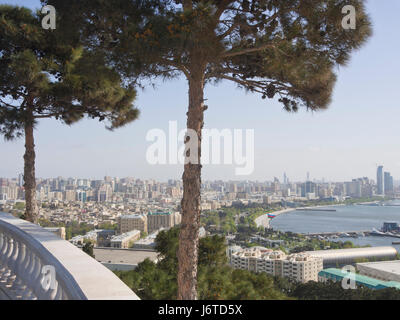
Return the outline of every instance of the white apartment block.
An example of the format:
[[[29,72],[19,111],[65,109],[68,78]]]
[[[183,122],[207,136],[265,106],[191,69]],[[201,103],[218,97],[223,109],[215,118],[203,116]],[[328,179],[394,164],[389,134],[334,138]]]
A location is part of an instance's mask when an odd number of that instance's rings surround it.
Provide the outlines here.
[[[231,247],[228,251],[229,260],[230,264],[233,268],[247,270],[259,273],[260,272],[264,272],[271,275],[285,277],[304,283],[311,281],[318,281],[318,274],[323,268],[323,262],[322,258],[314,257],[306,253],[300,253],[288,255],[279,250],[273,250],[261,247],[255,247],[247,249],[242,249],[238,247]]]

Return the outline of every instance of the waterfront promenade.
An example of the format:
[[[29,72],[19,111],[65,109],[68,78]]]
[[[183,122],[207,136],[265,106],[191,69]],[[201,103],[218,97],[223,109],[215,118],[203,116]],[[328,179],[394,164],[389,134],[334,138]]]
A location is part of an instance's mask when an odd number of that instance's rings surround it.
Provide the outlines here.
[[[273,215],[278,216],[282,214],[297,211],[337,211],[333,209],[327,209],[325,208],[340,206],[345,206],[345,204],[339,203],[340,204],[326,205],[322,205],[303,207],[289,208],[269,213],[271,214],[275,214]],[[261,216],[254,220],[258,228],[259,227],[270,228],[270,221],[273,219],[268,218],[268,213],[266,214]]]
[[[259,227],[270,228],[270,221],[271,219],[267,217],[269,213],[266,214],[261,216],[254,220],[258,228]],[[291,212],[296,210],[295,208],[291,208],[289,209],[285,209],[278,211],[270,213],[271,214],[275,214],[273,215],[278,216],[285,213]]]

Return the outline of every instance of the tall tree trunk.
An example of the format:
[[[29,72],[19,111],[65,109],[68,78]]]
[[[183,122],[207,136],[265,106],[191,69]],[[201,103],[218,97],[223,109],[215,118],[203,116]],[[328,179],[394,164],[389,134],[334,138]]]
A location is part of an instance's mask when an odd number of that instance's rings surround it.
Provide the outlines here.
[[[25,144],[24,167],[24,185],[25,191],[26,211],[25,215],[27,220],[34,223],[37,223],[38,215],[38,211],[36,199],[36,188],[35,165],[35,157],[34,130],[34,121],[32,113],[30,113],[27,120],[25,124]]]
[[[201,188],[201,148],[202,130],[204,123],[204,74],[203,70],[198,70],[194,72],[189,80],[189,108],[187,116],[187,128],[196,132],[198,140],[198,146],[197,163],[186,163],[184,168],[183,181],[183,197],[181,205],[182,209],[182,219],[179,242],[178,259],[179,264],[178,279],[178,300],[197,300],[197,271],[198,255],[200,216]],[[187,138],[186,144],[190,143]]]

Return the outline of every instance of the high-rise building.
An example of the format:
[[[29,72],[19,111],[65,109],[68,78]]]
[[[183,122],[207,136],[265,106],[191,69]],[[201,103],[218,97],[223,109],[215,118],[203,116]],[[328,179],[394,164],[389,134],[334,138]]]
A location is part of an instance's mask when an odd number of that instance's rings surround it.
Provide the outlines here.
[[[283,176],[283,184],[286,185],[288,184],[288,179],[286,173],[286,171]]]
[[[23,174],[19,174],[18,177],[18,185],[19,187],[23,187],[24,185],[24,176]]]
[[[98,193],[97,201],[100,202],[106,202],[110,201],[112,194],[112,188],[111,186],[107,184],[108,185],[103,185],[99,188]]]
[[[76,194],[76,196],[77,200],[84,203],[87,202],[87,192],[85,191],[78,191]]]
[[[350,182],[344,182],[345,186],[346,196],[350,196],[354,198],[359,198],[362,196],[362,192],[363,180],[359,179],[354,179]]]
[[[383,171],[383,166],[379,166],[377,170],[377,194],[379,195],[383,195],[384,193],[384,188]]]
[[[301,196],[303,197],[307,197],[307,194],[313,193],[316,194],[316,184],[310,181],[307,181],[301,185]]]
[[[393,178],[389,172],[384,172],[384,194],[387,195],[393,194],[394,190],[393,182]]]
[[[274,180],[274,182],[272,182],[271,186],[271,190],[274,194],[275,193],[279,192],[281,188],[280,187],[280,183],[279,179],[275,177]]]

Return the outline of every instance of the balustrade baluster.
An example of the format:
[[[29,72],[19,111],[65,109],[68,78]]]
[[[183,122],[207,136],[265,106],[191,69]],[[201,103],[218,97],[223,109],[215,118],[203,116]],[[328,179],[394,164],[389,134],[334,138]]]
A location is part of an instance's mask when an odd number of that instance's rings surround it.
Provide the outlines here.
[[[19,252],[19,241],[16,239],[12,239],[13,247],[8,264],[8,267],[10,271],[10,275],[7,280],[7,286],[12,287],[17,275],[16,274],[16,268],[17,260]]]
[[[36,297],[39,299],[42,297],[43,293],[41,281],[42,275],[41,273],[42,269],[42,264],[40,259],[36,254],[34,257],[35,262],[32,279],[31,280],[31,284],[32,290]]]
[[[11,276],[11,271],[9,268],[9,261],[10,261],[13,250],[13,239],[7,235],[6,236],[7,246],[4,255],[4,264],[5,270],[1,277],[0,282],[5,283],[7,282],[9,276]]]
[[[18,243],[19,250],[18,248],[18,254],[16,266],[16,273],[17,277],[11,289],[15,292],[17,297],[20,298],[24,295],[24,293],[27,288],[23,276],[25,272],[26,262],[27,262],[26,247],[24,243],[20,241]]]
[[[0,289],[6,293],[1,298],[29,300],[68,300],[73,299],[84,300],[89,298],[94,299],[110,298],[115,299],[120,297],[136,300],[137,296],[113,274],[103,266],[81,252],[81,250],[58,238],[38,226],[16,218],[8,214],[0,213]],[[53,266],[56,270],[55,288],[43,286],[42,280],[45,276],[41,273],[43,266]],[[93,274],[86,270],[90,270],[99,274],[99,287],[94,289],[93,284]],[[107,285],[107,296],[102,296],[102,289]],[[79,278],[80,284],[75,280]],[[104,286],[100,284],[104,280]]]
[[[5,259],[5,254],[7,245],[7,241],[6,237],[4,233],[0,232],[0,280],[2,277],[3,271],[4,273],[6,269],[4,261]]]

